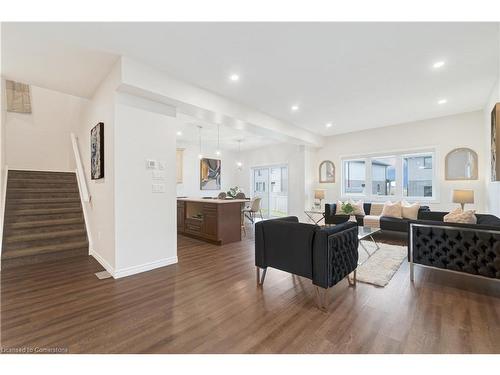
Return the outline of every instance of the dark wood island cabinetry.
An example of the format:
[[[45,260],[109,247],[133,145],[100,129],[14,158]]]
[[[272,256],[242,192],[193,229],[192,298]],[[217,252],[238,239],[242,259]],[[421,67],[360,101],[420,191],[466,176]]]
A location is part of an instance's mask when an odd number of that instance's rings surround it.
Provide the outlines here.
[[[177,227],[178,233],[203,240],[220,245],[238,241],[241,241],[241,209],[246,200],[230,200],[185,198],[177,198]]]

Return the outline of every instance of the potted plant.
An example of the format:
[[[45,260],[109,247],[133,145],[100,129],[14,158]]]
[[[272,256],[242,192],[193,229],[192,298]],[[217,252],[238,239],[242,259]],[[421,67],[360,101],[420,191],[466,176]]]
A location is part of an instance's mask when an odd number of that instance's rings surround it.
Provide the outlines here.
[[[348,215],[349,215],[349,221],[351,221],[356,222],[356,218],[354,214],[355,209],[354,209],[353,205],[349,202],[343,202],[340,209],[343,214]]]
[[[235,198],[237,194],[241,192],[240,188],[237,186],[230,188],[228,192],[227,190],[227,196],[231,197],[233,199]]]

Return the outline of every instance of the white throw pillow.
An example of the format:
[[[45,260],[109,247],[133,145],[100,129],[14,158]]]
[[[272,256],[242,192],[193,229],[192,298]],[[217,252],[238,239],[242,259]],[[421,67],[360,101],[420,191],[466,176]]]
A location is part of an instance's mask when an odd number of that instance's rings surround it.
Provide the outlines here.
[[[364,206],[364,202],[361,200],[357,201],[359,202],[354,202],[354,200],[350,200],[350,202],[354,209],[354,215],[365,216]]]
[[[418,214],[420,207],[420,203],[416,202],[412,204],[408,203],[405,199],[402,202],[402,217],[408,219],[417,220],[418,218]]]
[[[444,216],[444,222],[458,223],[471,224],[475,224],[477,223],[477,219],[475,215],[475,210],[461,211],[463,210],[459,207]]]
[[[397,202],[393,203],[389,201],[386,201],[384,205],[381,216],[398,218],[402,219],[401,212],[402,214],[401,202]]]

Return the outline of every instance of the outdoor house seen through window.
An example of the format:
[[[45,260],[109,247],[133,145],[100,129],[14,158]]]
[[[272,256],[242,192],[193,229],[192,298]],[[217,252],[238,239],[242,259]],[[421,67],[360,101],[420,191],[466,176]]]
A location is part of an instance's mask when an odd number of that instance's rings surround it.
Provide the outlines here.
[[[347,196],[361,196],[372,199],[383,198],[398,198],[431,200],[436,198],[434,193],[435,183],[434,153],[430,152],[420,153],[373,156],[351,159],[342,159],[342,195]]]

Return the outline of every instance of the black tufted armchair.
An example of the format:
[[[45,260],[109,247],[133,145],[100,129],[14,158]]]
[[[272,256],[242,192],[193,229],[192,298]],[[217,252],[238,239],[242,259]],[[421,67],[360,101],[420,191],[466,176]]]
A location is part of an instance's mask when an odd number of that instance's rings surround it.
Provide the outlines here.
[[[450,223],[441,221],[446,213],[434,212],[428,214],[427,220],[410,221],[409,226],[408,254],[410,265],[410,279],[414,281],[414,264],[474,275],[489,278],[500,279],[500,219],[492,215],[476,215],[478,224],[464,224]]]
[[[348,279],[349,285],[355,285],[356,279],[356,271],[358,260],[358,228],[356,223],[348,222],[332,227],[321,228],[311,224],[299,223],[296,216],[258,222],[255,226],[255,262],[257,269],[257,285],[263,286],[267,268],[271,267],[310,279],[314,284],[319,307],[324,308],[326,304],[326,290],[354,272],[353,282]]]

